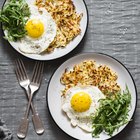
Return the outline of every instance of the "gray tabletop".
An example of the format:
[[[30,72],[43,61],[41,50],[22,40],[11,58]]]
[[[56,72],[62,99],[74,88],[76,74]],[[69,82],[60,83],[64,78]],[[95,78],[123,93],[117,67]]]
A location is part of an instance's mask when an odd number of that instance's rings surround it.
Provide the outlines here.
[[[29,130],[27,135],[26,140],[73,140],[73,139],[60,130],[56,124],[53,121],[49,113],[46,102],[46,92],[49,80],[55,69],[62,63],[67,59],[77,54],[85,52],[100,52],[105,53],[112,56],[122,62],[128,69],[131,73],[135,81],[137,87],[138,95],[138,102],[136,111],[133,120],[124,130],[124,131],[114,138],[113,140],[140,140],[140,96],[139,98],[140,91],[140,0],[85,0],[87,5],[89,14],[89,24],[88,29],[86,35],[84,39],[76,49],[67,55],[63,57],[56,60],[46,62],[45,70],[43,79],[41,87],[38,93],[34,98],[34,103],[43,121],[45,129],[45,133],[40,136],[36,135],[30,118]],[[18,139],[16,135],[18,125],[25,109],[27,102],[25,95],[18,83],[14,71],[14,60],[17,58],[22,58],[27,68],[29,75],[31,75],[32,71],[35,61],[24,57],[19,54],[3,39],[3,34],[1,29],[0,32],[0,116],[4,119],[7,126],[14,134],[14,140]],[[2,6],[4,0],[0,0],[0,6]]]

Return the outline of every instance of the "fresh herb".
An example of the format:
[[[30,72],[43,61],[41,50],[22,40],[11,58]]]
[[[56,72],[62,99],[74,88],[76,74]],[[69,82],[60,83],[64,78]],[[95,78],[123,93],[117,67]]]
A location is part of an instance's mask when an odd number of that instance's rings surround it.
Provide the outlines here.
[[[21,38],[25,36],[26,34],[25,25],[30,15],[30,11],[27,3],[23,0],[9,0],[5,5],[3,8],[0,12],[0,23],[1,21],[4,28],[7,32],[7,34],[5,38],[11,41],[16,41]]]
[[[121,126],[129,122],[128,117],[129,108],[131,100],[131,96],[128,87],[126,86],[125,92],[124,90],[122,95],[120,90],[120,92],[115,94],[115,96],[108,97],[104,99],[99,100],[100,104],[98,109],[95,115],[93,116],[92,117],[92,123],[93,129],[92,136],[95,137],[99,137],[99,134],[104,131],[105,132],[109,135],[112,136],[113,132]]]

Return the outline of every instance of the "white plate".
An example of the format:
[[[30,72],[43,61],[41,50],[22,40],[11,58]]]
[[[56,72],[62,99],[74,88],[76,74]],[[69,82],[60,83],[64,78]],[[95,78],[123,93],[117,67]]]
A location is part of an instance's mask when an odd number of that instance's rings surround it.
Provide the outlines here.
[[[135,84],[133,79],[131,75],[127,69],[117,60],[109,56],[104,54],[94,53],[84,53],[86,54],[81,54],[71,58],[63,63],[55,72],[50,80],[49,87],[48,85],[47,98],[48,106],[50,113],[52,116],[52,117],[58,126],[66,133],[74,138],[82,140],[94,140],[97,138],[92,138],[91,133],[86,133],[79,128],[78,127],[74,128],[71,126],[70,122],[65,114],[62,112],[61,107],[61,96],[60,92],[64,87],[60,82],[60,78],[64,72],[66,68],[73,68],[74,65],[79,63],[85,60],[95,60],[97,64],[104,64],[108,66],[117,73],[118,77],[118,84],[122,87],[120,88],[125,89],[125,85],[127,84],[129,89],[131,93],[132,98],[131,103],[131,109],[129,113],[129,119],[131,119],[135,111],[137,100],[137,93]],[[104,133],[101,133],[100,138],[98,138],[98,140],[102,140],[109,139],[110,137]],[[114,132],[113,136],[114,136],[124,129],[126,125],[125,125],[121,127],[120,128],[118,131]]]
[[[81,34],[79,35],[73,40],[64,48],[55,49],[52,53],[48,54],[47,53],[43,55],[30,54],[26,54],[21,52],[18,47],[19,46],[18,44],[13,42],[9,42],[13,48],[23,55],[29,58],[37,60],[50,60],[58,58],[63,56],[67,54],[73,50],[75,48],[76,48],[83,38],[86,32],[88,24],[88,13],[86,5],[84,1],[85,0],[73,0],[73,2],[76,8],[77,13],[83,13],[83,16],[80,23]],[[36,0],[25,0],[28,2],[32,3]]]

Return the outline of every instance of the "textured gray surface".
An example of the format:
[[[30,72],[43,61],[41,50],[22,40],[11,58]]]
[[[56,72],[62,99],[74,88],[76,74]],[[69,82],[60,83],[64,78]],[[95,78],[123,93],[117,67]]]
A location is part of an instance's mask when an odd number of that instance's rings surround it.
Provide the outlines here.
[[[89,13],[89,24],[87,33],[84,40],[82,42],[76,49],[69,54],[64,57],[57,60],[50,61],[46,62],[45,72],[41,87],[37,95],[35,96],[34,101],[36,107],[44,123],[45,129],[45,133],[40,136],[36,135],[33,128],[32,123],[30,123],[28,134],[26,140],[72,140],[74,139],[68,136],[59,129],[53,121],[48,111],[46,103],[46,91],[49,80],[55,69],[63,62],[67,59],[79,53],[86,52],[100,52],[108,54],[114,57],[119,60],[128,68],[132,75],[136,83],[138,92],[138,103],[134,119],[126,128],[125,130],[112,140],[140,140],[140,96],[139,98],[140,90],[140,0],[86,0],[87,5]],[[14,68],[13,61],[18,57],[23,59],[27,67],[29,75],[31,74],[34,63],[34,61],[26,58],[18,54],[2,37],[2,32],[0,29],[0,94],[0,116],[6,121],[6,125],[13,131],[15,140],[19,138],[16,137],[17,126],[18,127],[20,119],[23,115],[27,101],[25,95],[23,91],[19,86],[13,70]],[[0,0],[0,5],[3,5],[4,0]]]
[[[0,118],[0,140],[11,140],[13,135],[11,131],[8,129],[7,130],[7,126],[6,126],[4,121]]]

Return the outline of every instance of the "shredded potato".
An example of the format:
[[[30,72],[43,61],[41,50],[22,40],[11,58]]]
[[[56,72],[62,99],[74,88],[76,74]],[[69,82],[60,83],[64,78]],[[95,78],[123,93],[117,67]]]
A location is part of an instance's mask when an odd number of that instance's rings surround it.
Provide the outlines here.
[[[81,85],[90,85],[97,86],[106,96],[108,92],[110,92],[112,93],[120,91],[120,87],[117,83],[117,81],[118,77],[116,73],[111,70],[110,68],[105,65],[103,65],[97,66],[96,62],[95,61],[87,60],[88,61],[84,61],[79,64],[75,65],[72,70],[69,71],[66,69],[62,76],[60,80],[62,84],[66,85],[65,86],[65,88],[62,92],[64,96],[65,95],[67,90],[70,88],[80,84]]]
[[[81,31],[80,26],[80,22],[82,15],[83,14],[77,14],[76,11],[75,7],[72,1],[73,0],[46,0],[44,4],[43,0],[36,0],[36,5],[39,7],[45,7],[47,11],[51,14],[57,25],[57,34],[54,40],[51,44],[47,50],[47,52],[50,52],[54,50],[55,48],[66,47],[66,45],[78,35],[79,35]]]

